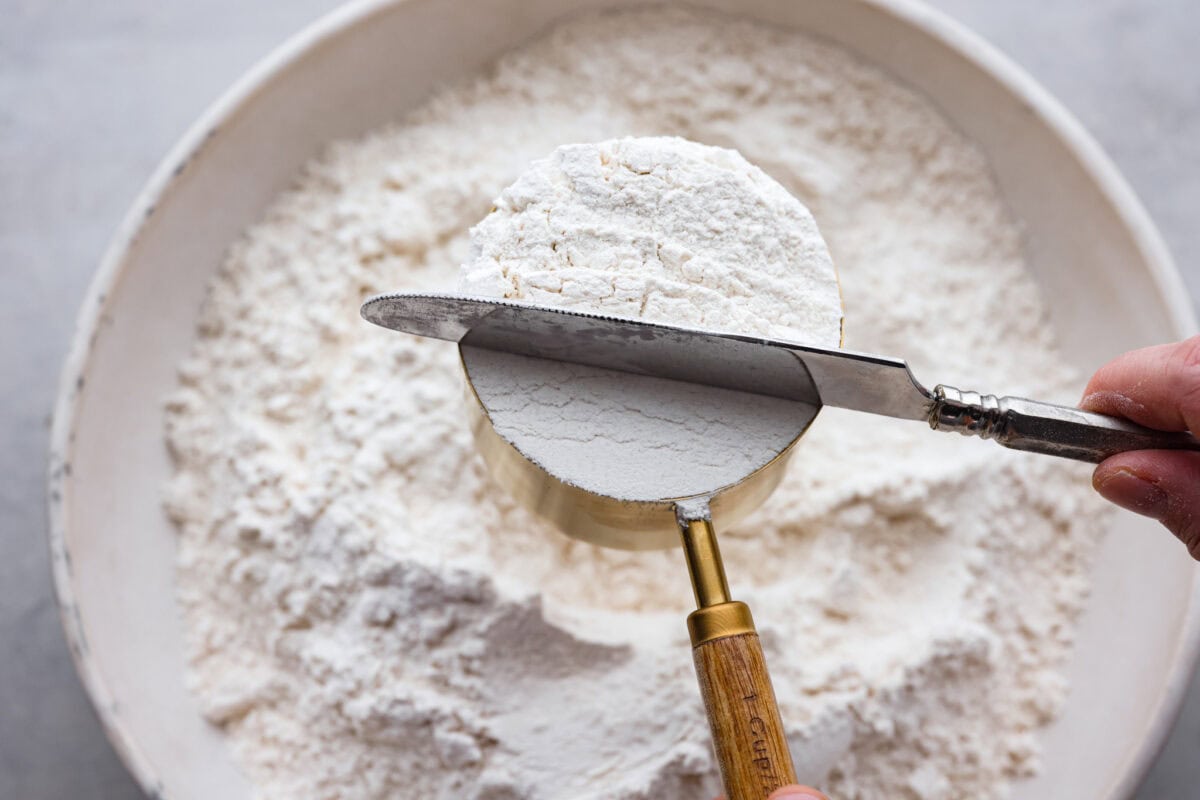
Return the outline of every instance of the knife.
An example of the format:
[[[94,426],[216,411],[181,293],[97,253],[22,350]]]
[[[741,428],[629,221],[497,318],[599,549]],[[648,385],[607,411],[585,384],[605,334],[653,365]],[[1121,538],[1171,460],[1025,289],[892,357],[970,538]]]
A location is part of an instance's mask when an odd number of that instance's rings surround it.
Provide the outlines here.
[[[817,405],[826,405],[902,419],[926,421],[932,429],[991,439],[1009,448],[1097,463],[1116,453],[1134,450],[1175,449],[1200,451],[1200,440],[1188,433],[1157,431],[1114,417],[1019,397],[986,395],[938,384],[932,391],[925,389],[902,359],[803,344],[780,339],[711,331],[497,299],[435,293],[389,293],[370,298],[360,307],[363,319],[385,328],[455,342],[464,348],[480,348],[770,396]]]

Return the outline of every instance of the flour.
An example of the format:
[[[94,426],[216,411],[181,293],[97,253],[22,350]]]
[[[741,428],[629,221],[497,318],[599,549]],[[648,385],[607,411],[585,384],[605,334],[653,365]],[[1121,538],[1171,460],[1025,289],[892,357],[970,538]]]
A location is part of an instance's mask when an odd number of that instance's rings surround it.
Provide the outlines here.
[[[925,100],[872,67],[820,41],[701,12],[662,8],[575,20],[503,59],[483,77],[440,93],[404,121],[357,141],[333,144],[231,249],[202,313],[196,346],[167,409],[167,438],[177,467],[166,502],[180,529],[178,577],[193,688],[207,716],[221,727],[262,796],[273,798],[606,798],[692,800],[718,791],[683,619],[691,598],[681,554],[604,551],[568,539],[523,512],[491,484],[464,425],[461,375],[454,346],[370,328],[355,313],[364,294],[395,289],[448,289],[471,252],[467,231],[529,163],[564,143],[667,134],[738,150],[812,210],[838,267],[845,302],[847,348],[906,356],[920,375],[958,385],[1069,401],[1078,389],[1055,349],[1019,241],[983,159]],[[763,508],[721,541],[734,595],[753,606],[799,773],[839,798],[993,798],[1038,767],[1038,729],[1055,717],[1099,516],[1082,467],[931,432],[920,425],[825,409],[796,449],[788,476]]]
[[[747,334],[760,333],[836,348],[841,340],[841,301],[832,259],[810,213],[786,190],[735,152],[670,137],[646,137],[562,146],[548,158],[538,160],[496,199],[495,209],[471,231],[472,255],[460,273],[459,291]],[[774,459],[808,426],[814,408],[772,398],[470,348],[462,353],[468,376],[496,431],[520,452],[559,479],[602,495],[637,501],[654,501],[708,493],[739,482]]]
[[[815,345],[836,347],[840,344],[842,309],[832,258],[811,214],[794,196],[735,151],[698,144],[676,137],[625,138],[590,144],[565,145],[536,162],[498,196],[494,210],[471,230],[471,257],[460,272],[460,291],[727,331],[788,337]]]

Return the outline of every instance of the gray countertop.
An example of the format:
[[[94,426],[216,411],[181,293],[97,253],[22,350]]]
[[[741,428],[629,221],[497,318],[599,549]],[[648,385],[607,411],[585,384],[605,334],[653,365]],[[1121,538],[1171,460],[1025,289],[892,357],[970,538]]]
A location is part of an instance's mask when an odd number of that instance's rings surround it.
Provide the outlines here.
[[[156,163],[202,109],[261,55],[303,25],[337,4],[332,0],[197,0],[179,4],[154,0],[5,0],[0,7],[0,334],[0,577],[0,798],[130,800],[143,797],[108,745],[75,676],[57,621],[44,542],[43,472],[49,410],[78,305],[106,241]],[[1115,160],[1161,227],[1193,295],[1200,293],[1200,225],[1193,220],[1200,206],[1200,7],[1190,0],[1008,0],[935,0],[934,4],[970,25],[1024,66],[1081,119]],[[1138,795],[1141,800],[1200,799],[1200,685],[1194,684],[1167,748]]]

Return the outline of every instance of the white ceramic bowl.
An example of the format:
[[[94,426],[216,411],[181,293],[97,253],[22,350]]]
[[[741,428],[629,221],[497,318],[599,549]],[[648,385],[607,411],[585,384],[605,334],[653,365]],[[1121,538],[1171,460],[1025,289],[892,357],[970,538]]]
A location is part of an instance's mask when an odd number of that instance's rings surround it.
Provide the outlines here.
[[[620,3],[609,0],[399,0],[361,3],[342,9],[297,36],[244,77],[192,128],[155,174],[118,231],[86,299],[65,371],[53,427],[50,485],[51,541],[62,616],[80,674],[115,746],[143,786],[155,797],[238,800],[250,794],[219,734],[203,722],[184,684],[181,623],[174,601],[174,532],[160,508],[159,491],[169,466],[162,439],[161,402],[175,381],[175,366],[190,348],[201,297],[228,245],[325,141],[358,134],[397,117],[436,87],[473,71],[569,12]],[[893,72],[931,97],[989,155],[1007,200],[1027,230],[1029,260],[1052,306],[1052,318],[1067,356],[1084,373],[1120,350],[1190,334],[1197,328],[1186,293],[1154,228],[1116,171],[1076,122],[1036,84],[984,43],[948,20],[906,0],[708,0],[702,3],[825,36]],[[1099,554],[1094,587],[1070,669],[1073,690],[1060,720],[1044,732],[1044,772],[1019,790],[1021,797],[1120,798],[1131,794],[1168,731],[1195,658],[1198,638],[1196,572],[1176,542],[1149,523],[1123,515]]]

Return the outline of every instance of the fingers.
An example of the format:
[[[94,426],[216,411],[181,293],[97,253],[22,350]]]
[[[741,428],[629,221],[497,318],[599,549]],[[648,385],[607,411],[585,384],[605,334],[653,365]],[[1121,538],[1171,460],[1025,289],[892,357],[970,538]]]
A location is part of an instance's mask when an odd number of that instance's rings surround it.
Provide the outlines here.
[[[1080,406],[1085,409],[1120,416],[1149,427],[1165,430],[1188,430],[1200,434],[1200,335],[1178,343],[1151,347],[1127,353],[1101,368],[1090,380]],[[1099,494],[1125,509],[1159,520],[1183,542],[1194,559],[1200,560],[1200,454],[1170,451],[1141,451],[1118,454],[1097,467],[1092,481]]]
[[[1176,451],[1138,451],[1119,454],[1108,459],[1098,466],[1093,476],[1093,483],[1098,492],[1107,499],[1124,508],[1160,521],[1185,544],[1193,558],[1200,560],[1200,454]]]
[[[825,795],[818,791],[809,787],[800,785],[790,785],[778,789],[770,795],[769,800],[828,800]]]
[[[1190,430],[1200,433],[1200,335],[1178,343],[1156,346],[1130,352],[1115,359],[1097,371],[1088,384],[1081,405],[1083,409],[1124,417],[1143,425],[1162,430]]]

